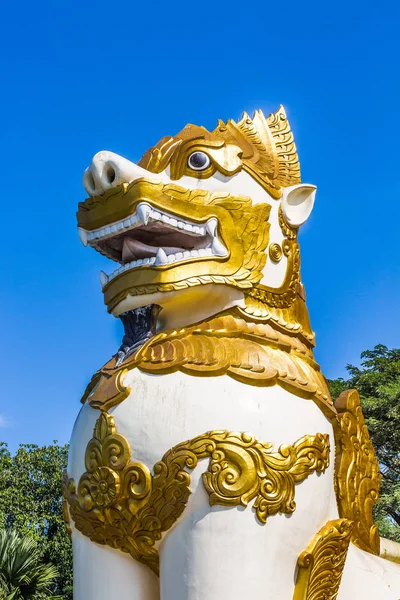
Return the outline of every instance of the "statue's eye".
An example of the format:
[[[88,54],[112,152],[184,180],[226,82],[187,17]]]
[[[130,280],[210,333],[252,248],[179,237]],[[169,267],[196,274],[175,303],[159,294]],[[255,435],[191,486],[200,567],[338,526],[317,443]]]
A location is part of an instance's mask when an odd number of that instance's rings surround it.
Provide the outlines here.
[[[188,166],[192,169],[196,171],[201,171],[207,169],[211,162],[209,156],[203,152],[198,151],[192,153],[188,158]]]

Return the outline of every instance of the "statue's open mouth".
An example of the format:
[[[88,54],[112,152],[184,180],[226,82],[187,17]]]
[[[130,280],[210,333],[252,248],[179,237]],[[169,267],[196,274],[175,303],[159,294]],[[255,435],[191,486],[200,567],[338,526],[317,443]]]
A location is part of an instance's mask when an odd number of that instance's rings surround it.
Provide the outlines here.
[[[135,212],[125,219],[107,225],[89,232],[83,229],[79,230],[82,241],[88,244],[112,260],[122,265],[109,275],[102,273],[102,283],[103,287],[112,279],[123,272],[140,267],[161,267],[180,261],[211,257],[224,257],[229,253],[218,236],[218,220],[213,217],[202,223],[195,223],[163,211],[146,202],[140,202],[137,206]]]

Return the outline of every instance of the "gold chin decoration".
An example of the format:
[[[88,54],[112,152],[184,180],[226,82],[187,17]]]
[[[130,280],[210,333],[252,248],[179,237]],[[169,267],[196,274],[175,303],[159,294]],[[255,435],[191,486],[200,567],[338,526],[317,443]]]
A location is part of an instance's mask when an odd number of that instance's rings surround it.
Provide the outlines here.
[[[136,368],[149,373],[171,373],[177,371],[199,376],[218,376],[226,374],[244,383],[260,386],[272,386],[277,384],[300,397],[314,400],[329,419],[335,418],[336,414],[325,379],[314,359],[307,337],[297,329],[294,336],[290,330],[286,330],[283,323],[279,329],[277,323],[256,323],[245,316],[240,316],[238,309],[232,309],[224,313],[194,326],[157,334],[117,368],[115,356],[93,377],[81,401],[88,401],[93,408],[107,410],[125,399],[131,391],[122,384],[123,374],[132,369]]]
[[[153,466],[153,475],[144,464],[130,461],[131,451],[127,440],[116,432],[113,416],[103,412],[96,423],[92,440],[88,444],[85,457],[86,472],[81,477],[77,487],[73,479],[64,474],[63,493],[76,528],[95,542],[122,550],[159,573],[159,557],[155,544],[174,523],[184,510],[191,492],[189,470],[194,469],[200,459],[209,459],[208,468],[202,477],[211,505],[234,506],[246,506],[252,501],[258,520],[264,524],[268,517],[277,513],[292,514],[295,509],[295,484],[304,480],[313,472],[324,472],[329,465],[329,438],[327,434],[306,435],[291,445],[283,445],[275,452],[272,444],[259,442],[250,433],[232,433],[224,430],[207,432],[172,448]]]
[[[336,431],[336,440],[337,454],[336,465],[337,497],[339,512],[340,516],[354,521],[354,527],[352,535],[352,542],[363,550],[379,556],[380,550],[380,540],[377,527],[374,523],[372,512],[374,504],[378,501],[381,477],[378,460],[363,416],[359,394],[356,390],[350,390],[342,393],[336,401],[336,407],[338,411],[339,427]]]
[[[348,519],[339,519],[328,522],[313,539],[305,551],[299,556],[297,564],[297,576],[293,600],[335,600],[338,594],[350,540],[353,524]]]

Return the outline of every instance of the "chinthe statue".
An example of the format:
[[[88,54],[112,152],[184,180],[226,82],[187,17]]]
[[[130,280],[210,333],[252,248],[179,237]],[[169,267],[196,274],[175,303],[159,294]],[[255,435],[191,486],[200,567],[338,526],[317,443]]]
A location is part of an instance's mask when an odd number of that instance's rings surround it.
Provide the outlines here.
[[[356,391],[344,392],[335,404],[313,354],[314,343],[300,271],[298,231],[313,209],[316,187],[301,183],[299,159],[283,107],[266,118],[261,111],[236,121],[219,122],[214,132],[190,124],[174,137],[164,137],[135,164],[110,151],[96,153],[82,180],[89,197],[79,204],[77,216],[80,240],[114,262],[115,270],[100,277],[107,310],[124,324],[124,337],[114,356],[93,376],[83,396],[82,407],[72,433],[69,462],[63,485],[65,518],[74,546],[74,600],[209,600],[259,598],[274,600],[397,600],[400,596],[400,546],[379,537],[371,512],[379,495],[380,471]]]

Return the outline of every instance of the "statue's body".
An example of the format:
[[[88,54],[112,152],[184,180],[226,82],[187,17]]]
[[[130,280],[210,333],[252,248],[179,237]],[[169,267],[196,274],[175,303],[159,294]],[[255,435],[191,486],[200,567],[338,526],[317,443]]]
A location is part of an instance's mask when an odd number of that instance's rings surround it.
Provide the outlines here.
[[[397,600],[400,596],[400,565],[378,556],[397,552],[380,540],[370,514],[379,491],[379,470],[355,392],[344,394],[334,408],[325,380],[313,358],[314,336],[310,327],[299,267],[298,229],[307,219],[313,207],[315,187],[301,184],[296,148],[283,108],[266,118],[258,111],[251,120],[246,114],[240,122],[220,123],[214,132],[190,125],[173,138],[164,138],[136,164],[110,152],[97,153],[83,179],[89,197],[78,209],[80,239],[118,263],[115,273],[100,275],[107,308],[124,322],[125,334],[119,352],[95,374],[82,399],[83,405],[74,428],[64,488],[66,515],[72,529],[75,600],[107,600],[112,599],[163,600],[235,600],[260,597],[278,600],[334,599]]]

